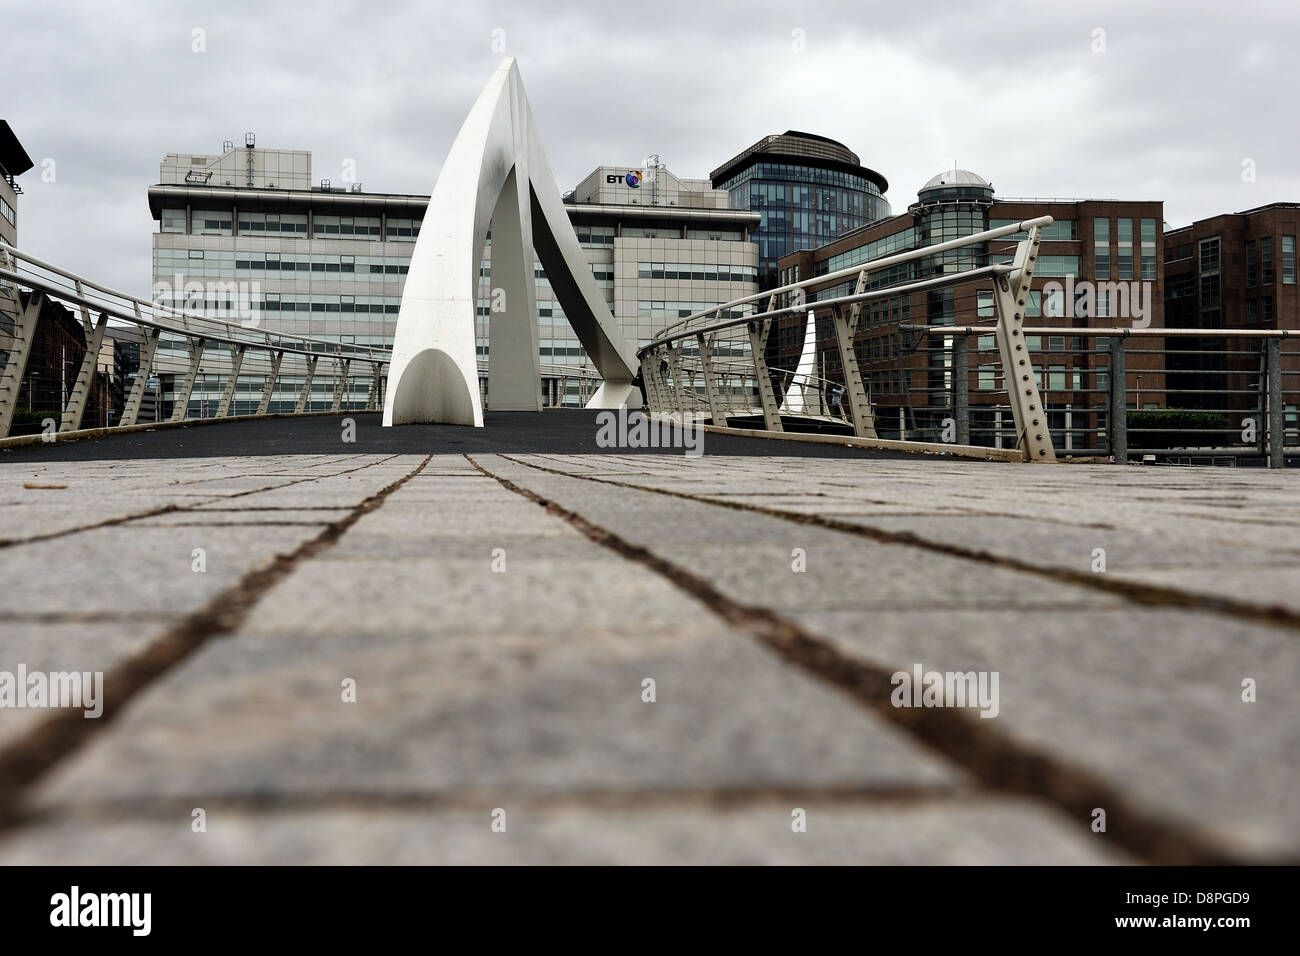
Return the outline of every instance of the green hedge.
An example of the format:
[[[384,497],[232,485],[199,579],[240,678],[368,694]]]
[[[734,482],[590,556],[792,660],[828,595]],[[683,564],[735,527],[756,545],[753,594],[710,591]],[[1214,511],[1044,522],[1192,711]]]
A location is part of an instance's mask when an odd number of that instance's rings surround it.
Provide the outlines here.
[[[1127,414],[1128,446],[1135,448],[1164,448],[1214,446],[1223,446],[1240,443],[1240,434],[1233,426],[1228,416],[1221,413],[1181,409],[1150,409],[1146,410],[1129,410]]]

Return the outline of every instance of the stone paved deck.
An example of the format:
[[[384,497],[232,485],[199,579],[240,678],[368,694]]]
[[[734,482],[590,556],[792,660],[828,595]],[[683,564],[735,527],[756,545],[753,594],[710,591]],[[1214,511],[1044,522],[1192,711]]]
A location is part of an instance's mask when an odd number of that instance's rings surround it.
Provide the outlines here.
[[[584,446],[588,419],[542,415],[554,452],[532,416],[482,429],[383,430],[361,415],[356,444],[341,444],[336,420],[303,420],[292,440],[266,441],[268,423],[227,424],[0,454],[0,669],[105,671],[106,713],[0,708],[0,863],[488,862],[973,863],[1291,862],[1300,858],[1300,505],[1293,473],[1226,469],[1014,465],[881,455],[709,436],[705,455],[601,453]],[[974,709],[893,707],[891,676],[913,669],[998,672],[998,716],[982,720]],[[1244,679],[1257,682],[1257,701],[1242,701]],[[794,810],[805,811],[807,832],[792,832]],[[190,826],[196,808],[206,812],[205,833]]]

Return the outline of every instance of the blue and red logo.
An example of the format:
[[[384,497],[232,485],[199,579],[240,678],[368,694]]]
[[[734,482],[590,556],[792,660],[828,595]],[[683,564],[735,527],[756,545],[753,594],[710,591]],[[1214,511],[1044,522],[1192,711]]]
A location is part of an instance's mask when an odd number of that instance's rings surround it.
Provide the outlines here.
[[[640,185],[643,177],[639,171],[632,170],[627,173],[625,177],[626,185],[632,188],[638,188]]]

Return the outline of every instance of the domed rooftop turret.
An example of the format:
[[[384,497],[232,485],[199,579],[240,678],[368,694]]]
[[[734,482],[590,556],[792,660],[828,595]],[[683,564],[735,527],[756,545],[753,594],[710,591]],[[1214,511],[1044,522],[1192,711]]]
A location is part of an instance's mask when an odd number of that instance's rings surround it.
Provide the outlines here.
[[[924,205],[936,202],[992,202],[994,193],[992,184],[974,172],[962,169],[954,169],[940,172],[929,180],[918,192],[918,205]]]

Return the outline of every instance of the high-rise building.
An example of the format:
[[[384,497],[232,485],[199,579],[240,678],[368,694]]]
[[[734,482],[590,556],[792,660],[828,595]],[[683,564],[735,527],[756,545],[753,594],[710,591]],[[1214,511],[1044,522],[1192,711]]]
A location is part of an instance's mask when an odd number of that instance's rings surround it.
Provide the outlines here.
[[[312,184],[310,152],[258,149],[251,140],[242,148],[229,143],[220,155],[169,154],[161,164],[160,183],[149,189],[150,209],[160,228],[153,238],[154,301],[180,308],[201,309],[204,314],[258,323],[259,328],[367,345],[391,345],[409,261],[428,201],[428,195],[362,192],[361,185]],[[629,342],[646,341],[666,320],[757,291],[757,247],[750,237],[760,215],[728,207],[726,193],[712,189],[707,180],[680,179],[659,165],[645,169],[602,165],[566,196],[566,207],[596,280]],[[593,391],[593,385],[560,369],[590,365],[536,262],[540,386],[544,404],[579,404]],[[483,255],[476,325],[481,372],[490,360],[491,235]],[[224,385],[220,352],[214,348],[212,367],[200,375],[189,405],[192,416],[215,411]],[[189,359],[184,341],[163,338],[156,361],[167,415],[173,379]],[[264,379],[242,377],[231,413],[255,411]],[[302,385],[285,376],[273,396],[271,411],[291,411]],[[327,408],[333,397],[333,381],[313,382],[314,408]],[[366,399],[364,382],[345,401],[358,408]]]
[[[1061,327],[1061,335],[1026,336],[1040,379],[1050,427],[1061,432],[1076,429],[1063,443],[1084,449],[1104,424],[1108,375],[1107,339],[1069,335],[1069,327],[1163,326],[1164,299],[1158,236],[1164,208],[1160,201],[1019,199],[996,197],[992,183],[967,170],[948,170],[928,180],[907,212],[866,226],[814,250],[793,253],[780,260],[779,284],[831,273],[902,252],[1050,214],[1055,221],[1045,229],[1026,311],[1026,326]],[[865,304],[854,332],[854,347],[864,381],[877,410],[881,435],[934,432],[950,412],[951,352],[941,348],[942,336],[924,341],[906,326],[991,325],[996,321],[991,279],[946,288],[895,295]],[[868,280],[868,291],[1010,260],[1023,233],[896,265]],[[988,435],[1011,423],[985,407],[1004,403],[995,348],[990,335],[986,341],[970,341],[970,407],[972,432]],[[770,364],[779,369],[796,369],[804,341],[806,319],[798,316],[779,320],[769,339]],[[819,318],[817,332],[818,372],[830,380],[843,379],[831,320]],[[1136,353],[1128,356],[1127,369],[1143,376],[1151,397],[1144,405],[1158,404],[1163,383],[1158,356]],[[813,302],[853,294],[856,276],[816,285],[808,297]],[[1068,307],[1064,299],[1072,287],[1074,303]],[[1158,338],[1143,348],[1159,349]]]
[[[711,172],[712,185],[728,192],[730,207],[758,212],[761,218],[754,235],[759,247],[761,288],[777,286],[777,260],[792,252],[819,247],[843,234],[890,215],[890,206],[884,196],[889,184],[882,174],[861,165],[858,155],[839,142],[813,134],[791,131],[765,137]]]

